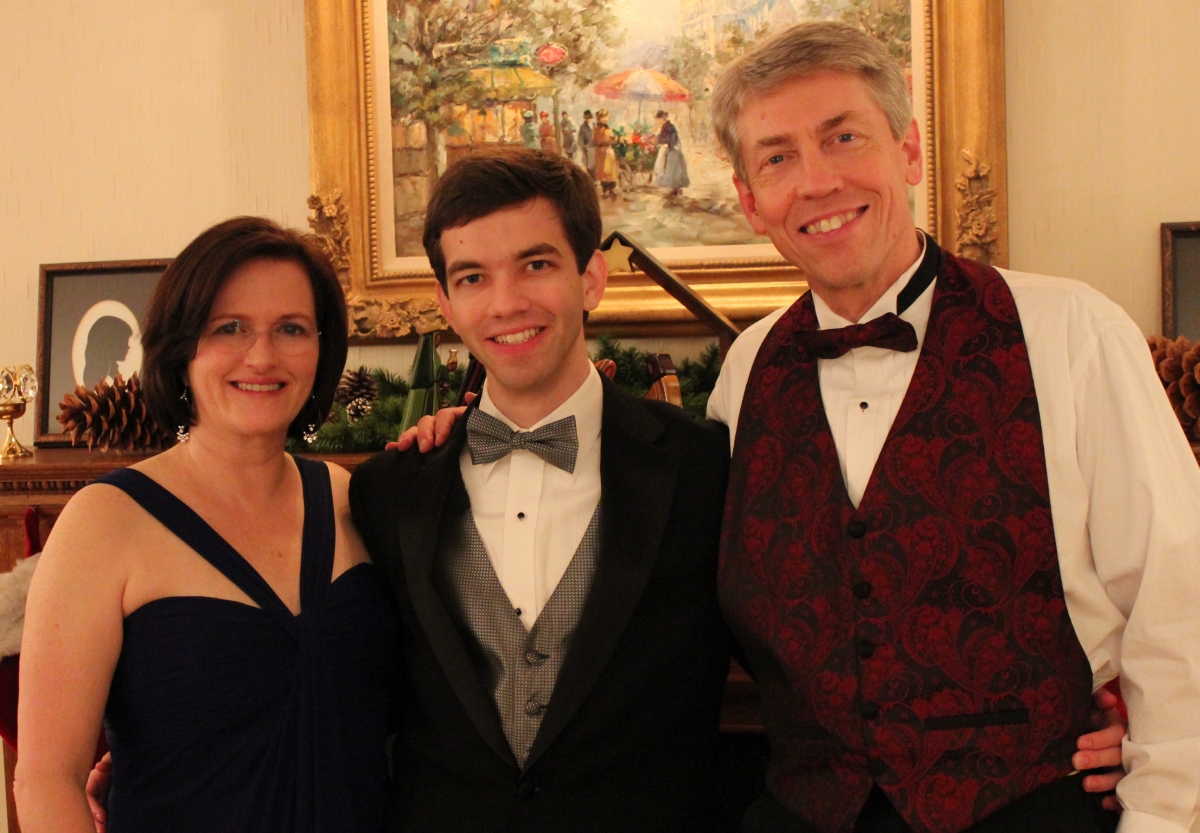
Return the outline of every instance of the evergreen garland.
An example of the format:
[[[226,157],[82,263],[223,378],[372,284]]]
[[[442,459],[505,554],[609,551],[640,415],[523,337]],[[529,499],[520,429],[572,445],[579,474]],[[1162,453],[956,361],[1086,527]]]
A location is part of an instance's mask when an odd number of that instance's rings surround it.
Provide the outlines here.
[[[376,385],[377,395],[368,412],[352,422],[345,406],[335,402],[325,424],[320,427],[316,441],[310,445],[296,439],[288,439],[287,450],[294,453],[312,452],[324,454],[377,452],[398,436],[403,417],[409,386],[403,378],[383,368],[375,368],[369,372]],[[676,366],[685,410],[697,419],[703,419],[708,398],[715,384],[721,365],[718,345],[710,344],[703,351],[698,361],[685,358]],[[612,359],[618,366],[613,382],[637,397],[644,397],[650,386],[649,373],[646,362],[649,352],[633,347],[625,347],[611,335],[603,334],[597,338],[597,349],[591,360]],[[466,370],[464,363],[451,373],[442,365],[439,376],[440,407],[452,406]]]

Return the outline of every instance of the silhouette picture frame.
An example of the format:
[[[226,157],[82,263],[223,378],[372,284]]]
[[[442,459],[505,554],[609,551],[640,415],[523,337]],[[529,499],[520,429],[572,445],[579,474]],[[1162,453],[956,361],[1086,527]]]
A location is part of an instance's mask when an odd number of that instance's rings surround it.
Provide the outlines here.
[[[61,401],[79,385],[91,388],[102,379],[111,379],[119,372],[126,378],[141,368],[141,324],[154,289],[171,259],[138,260],[40,265],[37,370],[39,385],[36,408],[35,446],[42,447],[71,445],[68,435],[60,431],[56,419]]]

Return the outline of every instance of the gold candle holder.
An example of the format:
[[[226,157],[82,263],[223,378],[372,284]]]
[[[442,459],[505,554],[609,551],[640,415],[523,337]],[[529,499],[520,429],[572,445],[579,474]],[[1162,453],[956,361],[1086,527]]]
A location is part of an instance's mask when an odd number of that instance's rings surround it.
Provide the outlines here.
[[[38,385],[35,373],[29,365],[8,366],[0,370],[0,419],[7,421],[7,435],[4,443],[0,450],[0,459],[8,459],[32,455],[16,439],[13,428],[13,420],[21,417],[25,413],[28,402],[36,396]]]

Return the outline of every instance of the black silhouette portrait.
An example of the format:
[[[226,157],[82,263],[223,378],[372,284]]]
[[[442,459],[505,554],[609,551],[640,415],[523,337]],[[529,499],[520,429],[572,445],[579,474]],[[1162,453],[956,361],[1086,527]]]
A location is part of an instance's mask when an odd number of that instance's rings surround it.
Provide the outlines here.
[[[105,316],[98,318],[89,331],[85,357],[84,379],[86,384],[93,385],[105,378],[114,378],[119,371],[118,363],[126,360],[129,349],[129,341],[134,332],[129,324],[114,316]]]

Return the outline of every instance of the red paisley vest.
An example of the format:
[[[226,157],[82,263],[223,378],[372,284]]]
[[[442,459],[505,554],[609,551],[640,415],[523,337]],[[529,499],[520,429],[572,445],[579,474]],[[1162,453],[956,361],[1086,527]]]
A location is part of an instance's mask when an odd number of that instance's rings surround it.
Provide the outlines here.
[[[1087,731],[1092,675],[1067,613],[1058,565],[1037,399],[1017,307],[1005,280],[992,268],[940,252],[930,240],[924,268],[939,269],[926,335],[912,380],[857,511],[848,499],[820,393],[816,359],[797,343],[794,333],[819,328],[810,294],[804,296],[775,324],[756,357],[741,407],[726,507],[719,578],[722,607],[758,681],[772,753],[767,788],[778,801],[822,831],[850,831],[874,782],[915,831],[957,832],[1041,785],[1069,774],[1077,736]]]

